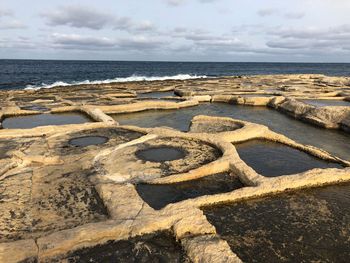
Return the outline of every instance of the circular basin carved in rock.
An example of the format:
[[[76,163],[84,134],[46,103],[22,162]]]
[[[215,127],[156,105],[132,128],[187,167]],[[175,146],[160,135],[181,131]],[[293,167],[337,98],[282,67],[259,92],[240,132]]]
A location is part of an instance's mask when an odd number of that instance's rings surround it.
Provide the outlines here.
[[[161,146],[159,147],[152,147],[150,148],[137,151],[135,154],[139,159],[146,161],[155,162],[159,162],[172,161],[184,158],[186,156],[187,152],[181,148],[168,146]]]
[[[73,132],[68,134],[64,134],[61,136],[55,137],[51,143],[56,146],[53,148],[54,154],[61,155],[79,154],[90,151],[96,150],[100,150],[106,148],[116,146],[139,138],[144,135],[139,132],[131,130],[119,128],[102,128],[87,129],[77,132]]]
[[[100,158],[96,166],[101,166],[106,173],[106,178],[120,182],[130,181],[128,182],[139,182],[176,174],[184,173],[197,168],[214,161],[222,156],[222,152],[215,146],[201,140],[191,138],[169,137],[163,137],[150,140],[139,144],[131,145],[122,149],[119,149],[105,156]]]

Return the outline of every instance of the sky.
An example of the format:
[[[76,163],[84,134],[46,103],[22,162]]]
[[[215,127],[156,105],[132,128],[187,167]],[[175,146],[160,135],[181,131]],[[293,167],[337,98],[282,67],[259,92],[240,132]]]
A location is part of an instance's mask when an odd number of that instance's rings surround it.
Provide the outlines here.
[[[242,62],[350,62],[350,1],[346,0],[169,0],[49,0],[0,0],[0,59],[66,59],[111,60],[176,61],[219,61]]]

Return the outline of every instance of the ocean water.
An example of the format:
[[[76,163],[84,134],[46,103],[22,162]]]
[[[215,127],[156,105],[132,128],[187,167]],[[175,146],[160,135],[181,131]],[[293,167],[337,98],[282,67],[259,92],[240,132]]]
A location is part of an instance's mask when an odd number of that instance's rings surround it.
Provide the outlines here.
[[[102,83],[166,79],[180,79],[243,75],[269,74],[306,73],[324,74],[335,76],[350,76],[350,64],[292,63],[249,63],[205,62],[143,62],[121,61],[68,61],[46,60],[0,60],[0,89],[46,88],[48,88],[59,85],[68,85],[83,83]]]

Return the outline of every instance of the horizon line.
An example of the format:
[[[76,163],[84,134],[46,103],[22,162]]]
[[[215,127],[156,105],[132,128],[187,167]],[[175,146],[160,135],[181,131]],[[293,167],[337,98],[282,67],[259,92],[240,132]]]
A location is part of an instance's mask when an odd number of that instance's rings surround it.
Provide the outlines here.
[[[36,59],[30,58],[26,59],[22,58],[0,58],[0,61],[8,60],[21,61],[26,61],[24,60],[31,61],[76,61],[97,62],[142,62],[163,63],[272,63],[281,64],[285,63],[294,64],[350,64],[350,62],[307,62],[285,61],[192,61],[170,60],[115,60],[93,59]]]

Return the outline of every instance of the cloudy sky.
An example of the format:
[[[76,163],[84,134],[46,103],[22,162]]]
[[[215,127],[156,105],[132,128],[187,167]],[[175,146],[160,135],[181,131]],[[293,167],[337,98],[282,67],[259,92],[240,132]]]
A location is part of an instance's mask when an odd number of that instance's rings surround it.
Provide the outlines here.
[[[0,0],[0,58],[67,59],[136,60],[197,61],[253,61],[350,62],[350,1],[346,0],[196,0],[71,0],[37,0],[33,1],[23,0]]]

